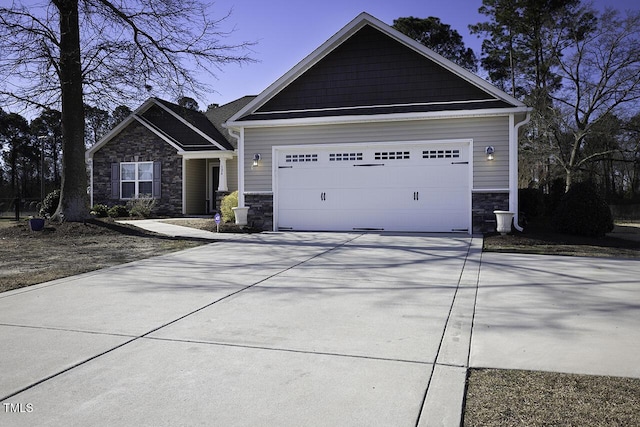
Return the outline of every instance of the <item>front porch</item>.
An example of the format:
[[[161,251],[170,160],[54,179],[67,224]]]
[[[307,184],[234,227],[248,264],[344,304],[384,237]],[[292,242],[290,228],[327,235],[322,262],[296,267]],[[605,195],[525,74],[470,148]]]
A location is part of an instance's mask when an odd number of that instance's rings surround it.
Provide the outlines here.
[[[237,164],[234,152],[187,152],[182,155],[183,176],[182,183],[182,215],[208,215],[219,211],[221,199],[237,188]]]

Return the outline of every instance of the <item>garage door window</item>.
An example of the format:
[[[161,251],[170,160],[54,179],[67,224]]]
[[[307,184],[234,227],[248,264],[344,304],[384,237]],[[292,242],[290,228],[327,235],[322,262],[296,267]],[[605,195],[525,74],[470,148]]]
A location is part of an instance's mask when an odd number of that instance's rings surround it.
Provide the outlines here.
[[[423,153],[423,159],[449,158],[460,158],[460,150],[424,150]]]
[[[329,156],[329,161],[359,161],[363,160],[363,153],[330,153]]]
[[[410,151],[393,151],[389,152],[375,152],[375,160],[401,160],[410,159]]]
[[[289,163],[294,162],[317,162],[318,160],[318,155],[316,154],[293,154],[289,155],[286,155],[285,160],[285,162]]]

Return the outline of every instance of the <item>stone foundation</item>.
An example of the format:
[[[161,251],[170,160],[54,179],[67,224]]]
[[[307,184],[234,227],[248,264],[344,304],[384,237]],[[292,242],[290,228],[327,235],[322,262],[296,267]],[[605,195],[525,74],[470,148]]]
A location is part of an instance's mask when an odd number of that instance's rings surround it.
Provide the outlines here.
[[[247,218],[248,226],[265,231],[273,231],[273,194],[245,194],[245,205],[250,207]]]
[[[472,193],[472,229],[473,233],[483,233],[496,231],[496,217],[493,211],[496,210],[508,210],[509,206],[509,193]]]

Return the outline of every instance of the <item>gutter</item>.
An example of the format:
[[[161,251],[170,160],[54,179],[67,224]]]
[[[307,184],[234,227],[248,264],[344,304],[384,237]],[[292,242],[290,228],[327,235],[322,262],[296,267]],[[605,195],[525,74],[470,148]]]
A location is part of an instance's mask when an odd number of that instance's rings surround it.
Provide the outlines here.
[[[531,113],[527,112],[525,119],[514,126],[514,141],[513,148],[515,152],[514,173],[515,178],[514,187],[514,219],[513,224],[515,229],[522,233],[523,229],[519,224],[519,210],[518,183],[518,176],[519,172],[518,168],[519,164],[518,158],[519,138],[519,129],[524,125],[530,122],[531,117]]]

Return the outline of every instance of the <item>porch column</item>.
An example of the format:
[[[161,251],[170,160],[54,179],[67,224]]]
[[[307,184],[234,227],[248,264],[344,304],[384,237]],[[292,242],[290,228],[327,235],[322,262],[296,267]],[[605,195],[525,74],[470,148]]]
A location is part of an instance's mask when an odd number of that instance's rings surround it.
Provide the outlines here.
[[[219,162],[220,162],[219,169],[219,183],[217,191],[224,191],[224,192],[228,191],[226,164],[227,158],[220,157]]]

